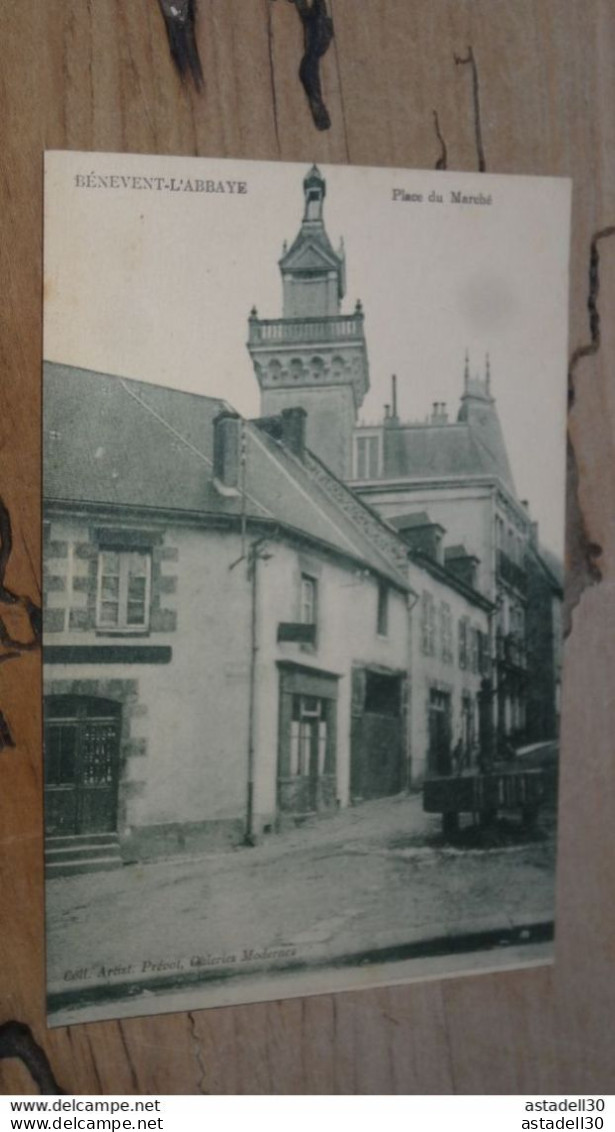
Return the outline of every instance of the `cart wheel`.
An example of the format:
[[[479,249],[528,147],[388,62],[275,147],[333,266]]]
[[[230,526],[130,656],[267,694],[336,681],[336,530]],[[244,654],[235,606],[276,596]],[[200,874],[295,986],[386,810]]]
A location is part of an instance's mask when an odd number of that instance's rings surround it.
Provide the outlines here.
[[[455,811],[456,812],[445,812],[442,816],[442,832],[445,840],[452,840],[459,831],[459,813]]]
[[[522,822],[524,827],[531,832],[535,831],[537,826],[539,809],[538,806],[525,806],[522,811]]]
[[[497,818],[497,809],[488,809],[480,811],[479,817],[479,823],[482,828],[486,829],[494,825]]]

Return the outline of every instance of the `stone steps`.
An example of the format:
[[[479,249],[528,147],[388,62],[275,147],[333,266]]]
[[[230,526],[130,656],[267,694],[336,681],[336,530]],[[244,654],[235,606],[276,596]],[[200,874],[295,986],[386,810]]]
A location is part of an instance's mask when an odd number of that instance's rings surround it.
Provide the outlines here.
[[[59,877],[120,869],[122,865],[118,835],[113,833],[51,837],[47,838],[45,844],[45,872],[48,879]]]

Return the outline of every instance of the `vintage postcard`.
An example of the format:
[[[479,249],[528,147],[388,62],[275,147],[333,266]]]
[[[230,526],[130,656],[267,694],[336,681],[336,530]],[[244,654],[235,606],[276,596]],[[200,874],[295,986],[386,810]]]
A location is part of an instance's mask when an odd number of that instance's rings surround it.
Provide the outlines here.
[[[48,1018],[52,1025],[327,992],[549,962],[552,957],[563,580],[564,465],[570,182],[553,179],[51,151],[45,169],[44,456],[44,706]]]

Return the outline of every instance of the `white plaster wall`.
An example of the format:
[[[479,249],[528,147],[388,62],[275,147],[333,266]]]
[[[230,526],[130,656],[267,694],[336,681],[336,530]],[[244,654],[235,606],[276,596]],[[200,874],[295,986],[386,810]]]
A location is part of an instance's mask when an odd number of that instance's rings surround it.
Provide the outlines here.
[[[259,774],[256,785],[255,806],[257,814],[268,815],[274,812],[277,765],[278,721],[277,709],[279,674],[276,661],[283,660],[339,675],[337,710],[337,759],[338,797],[342,807],[349,803],[350,767],[351,676],[353,663],[370,664],[398,670],[407,669],[407,604],[405,595],[391,587],[389,591],[389,624],[386,638],[377,635],[377,582],[373,576],[363,571],[340,565],[307,551],[304,556],[288,546],[273,543],[270,548],[273,558],[259,566],[259,598],[258,725]],[[277,643],[277,624],[282,621],[296,621],[299,617],[298,596],[302,563],[309,572],[311,558],[318,573],[318,637],[316,650],[294,643]]]
[[[439,581],[411,561],[409,567],[409,581],[418,598],[411,611],[411,688],[410,733],[413,782],[418,783],[425,776],[429,743],[429,700],[431,688],[436,687],[451,693],[452,716],[452,746],[458,740],[461,727],[462,696],[467,693],[475,700],[481,684],[481,674],[459,666],[458,638],[458,620],[467,616],[470,627],[488,634],[488,616],[486,612],[465,599],[462,595]],[[429,656],[422,651],[421,610],[421,596],[424,590],[433,595],[436,611],[436,640],[435,655]],[[453,625],[453,662],[444,662],[441,657],[439,623],[439,608],[442,601],[450,606]],[[477,715],[474,726],[478,727]]]
[[[477,589],[491,600],[495,594],[495,544],[494,503],[490,488],[483,486],[464,486],[436,489],[431,487],[396,490],[388,490],[384,486],[375,491],[363,494],[366,502],[373,506],[386,520],[413,512],[427,511],[432,520],[441,524],[446,529],[443,541],[445,547],[463,543],[469,552],[480,558],[477,575]]]
[[[177,561],[162,562],[162,571],[177,576],[177,593],[163,596],[164,607],[177,609],[177,630],[135,638],[99,636],[94,630],[79,629],[47,634],[48,645],[171,645],[173,655],[170,665],[47,664],[46,680],[137,680],[139,702],[147,711],[131,719],[131,739],[146,738],[148,753],[129,757],[122,781],[142,785],[127,794],[127,818],[129,826],[244,818],[247,804],[251,586],[245,559],[230,569],[242,556],[240,534],[177,527],[165,529],[164,545],[178,548]],[[271,541],[261,549],[271,557],[258,563],[255,728],[255,813],[261,824],[270,821],[276,809],[279,679],[278,660],[286,660],[339,675],[337,766],[339,803],[346,805],[349,801],[351,674],[353,662],[406,670],[408,658],[406,596],[391,587],[389,591],[389,624],[387,637],[377,635],[377,580],[359,568],[338,564],[312,549],[301,553],[282,542]],[[302,566],[318,577],[318,640],[316,649],[276,641],[279,621],[299,621],[299,591]],[[76,543],[87,541],[89,523],[53,521],[51,538]],[[55,594],[53,598],[67,600],[67,594]],[[87,561],[78,566],[87,573]]]

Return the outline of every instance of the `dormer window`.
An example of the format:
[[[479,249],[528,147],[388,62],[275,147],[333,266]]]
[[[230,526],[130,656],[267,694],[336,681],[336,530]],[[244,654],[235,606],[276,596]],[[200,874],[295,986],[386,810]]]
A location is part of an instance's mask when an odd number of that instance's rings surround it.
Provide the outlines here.
[[[355,436],[355,462],[354,475],[356,479],[363,480],[377,478],[380,473],[380,437],[378,433]]]

